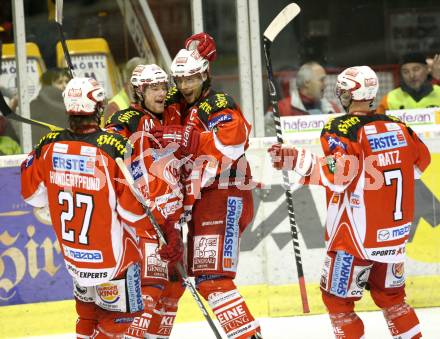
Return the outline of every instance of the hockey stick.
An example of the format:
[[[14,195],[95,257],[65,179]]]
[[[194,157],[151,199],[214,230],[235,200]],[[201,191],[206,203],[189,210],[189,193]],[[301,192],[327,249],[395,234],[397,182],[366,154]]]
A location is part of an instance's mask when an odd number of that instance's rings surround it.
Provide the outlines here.
[[[12,110],[7,104],[2,93],[0,92],[0,111],[2,112],[3,116],[9,119],[24,123],[40,126],[46,127],[52,131],[62,130],[62,128],[56,126],[51,124],[31,119],[25,118],[19,115],[12,111]],[[0,76],[2,69],[1,65],[2,59],[2,42],[0,39]]]
[[[72,78],[74,77],[73,70],[74,69],[69,52],[67,46],[66,42],[62,25],[63,14],[63,0],[56,0],[56,2],[55,21],[59,32],[61,45],[62,47],[66,62],[69,69],[69,72]]]
[[[264,48],[266,65],[268,76],[268,82],[270,98],[273,109],[273,117],[276,129],[277,139],[278,143],[283,143],[279,112],[278,107],[278,96],[275,85],[273,75],[270,48],[273,41],[283,28],[295,17],[299,14],[300,8],[297,4],[291,3],[284,8],[273,20],[264,32]],[[298,238],[298,228],[296,222],[293,201],[292,192],[290,189],[288,174],[286,170],[282,171],[283,182],[285,187],[286,199],[288,207],[288,212],[296,264],[299,284],[303,309],[303,313],[308,313],[310,312],[307,295],[301,256]]]
[[[160,227],[152,213],[139,189],[135,186],[133,178],[131,174],[127,168],[122,158],[116,158],[116,162],[118,166],[121,170],[132,192],[136,198],[142,205],[159,238],[160,243],[165,244],[167,243],[163,233]],[[209,314],[207,310],[203,304],[195,288],[189,279],[187,274],[184,268],[180,262],[176,262],[176,267],[178,271],[181,276],[184,283],[189,290],[204,316],[212,330],[214,334],[217,339],[222,339],[222,338]]]

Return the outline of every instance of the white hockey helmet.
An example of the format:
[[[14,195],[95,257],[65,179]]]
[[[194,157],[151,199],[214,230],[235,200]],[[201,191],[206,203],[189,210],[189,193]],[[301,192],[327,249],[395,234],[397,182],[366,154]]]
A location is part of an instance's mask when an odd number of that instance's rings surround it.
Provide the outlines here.
[[[149,64],[147,65],[137,65],[133,71],[131,77],[131,83],[134,88],[138,93],[138,94],[143,95],[146,86],[161,83],[168,83],[168,76],[166,72],[156,64]]]
[[[63,93],[64,102],[66,110],[69,115],[93,115],[103,106],[105,99],[105,92],[102,86],[93,78],[78,77],[70,80],[67,85]]]
[[[356,101],[369,101],[375,99],[378,89],[378,79],[376,74],[369,66],[355,66],[346,69],[338,75],[336,86],[336,94],[339,99],[343,92],[347,91],[351,93],[351,100]]]
[[[174,59],[171,66],[171,73],[173,77],[190,76],[197,74],[200,74],[208,70],[209,66],[209,61],[200,56],[199,52],[195,49],[193,50],[181,49],[177,54]]]

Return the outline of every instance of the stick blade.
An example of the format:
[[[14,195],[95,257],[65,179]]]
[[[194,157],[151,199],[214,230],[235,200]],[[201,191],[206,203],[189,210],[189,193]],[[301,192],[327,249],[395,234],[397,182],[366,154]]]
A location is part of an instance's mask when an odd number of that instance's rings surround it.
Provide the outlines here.
[[[125,163],[123,159],[118,157],[118,158],[115,159],[116,163],[122,172],[125,179],[126,179],[130,186],[134,185],[134,180]]]
[[[273,42],[275,38],[284,27],[294,18],[300,13],[300,7],[295,3],[290,3],[275,17],[267,28],[264,33],[264,37]]]

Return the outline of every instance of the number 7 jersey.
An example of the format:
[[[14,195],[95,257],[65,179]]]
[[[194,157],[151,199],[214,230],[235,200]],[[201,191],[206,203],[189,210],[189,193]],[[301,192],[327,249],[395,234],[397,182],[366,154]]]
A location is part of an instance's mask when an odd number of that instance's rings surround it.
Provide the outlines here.
[[[327,189],[327,202],[328,212],[326,224],[326,239],[328,251],[343,250],[363,259],[381,262],[402,262],[405,254],[405,245],[409,237],[410,229],[414,214],[414,191],[415,181],[430,163],[430,154],[426,146],[411,129],[399,120],[389,115],[365,114],[347,114],[328,121],[321,134],[321,142],[325,156],[326,164],[320,167],[320,181]],[[345,170],[337,166],[337,160],[345,159]]]

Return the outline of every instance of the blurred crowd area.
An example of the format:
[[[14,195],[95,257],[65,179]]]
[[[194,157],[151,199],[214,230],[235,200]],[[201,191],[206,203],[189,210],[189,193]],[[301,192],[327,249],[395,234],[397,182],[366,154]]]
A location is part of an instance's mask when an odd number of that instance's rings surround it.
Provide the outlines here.
[[[377,99],[383,98],[388,92],[401,85],[401,61],[409,55],[423,56],[427,61],[428,81],[437,84],[430,67],[440,49],[440,3],[436,0],[352,0],[317,1],[297,0],[302,12],[278,37],[272,46],[272,60],[280,96],[288,112],[296,98],[302,100],[296,114],[323,114],[343,111],[333,91],[337,74],[346,67],[357,65],[369,65],[378,73],[380,87]],[[105,62],[108,70],[114,73],[104,79],[109,100],[123,90],[129,76],[129,61],[141,55],[132,24],[126,24],[127,14],[122,3],[128,4],[134,8],[137,16],[141,13],[141,1],[131,0],[64,0],[64,15],[63,26],[66,38],[76,40],[100,38],[108,52]],[[35,44],[39,56],[33,55],[35,66],[28,59],[28,72],[34,71],[36,79],[29,91],[31,118],[66,128],[67,119],[64,115],[61,93],[70,77],[56,48],[59,37],[54,21],[54,0],[24,0],[26,41]],[[204,30],[214,37],[217,44],[217,59],[211,66],[214,88],[230,93],[239,103],[241,98],[239,76],[237,17],[236,0],[202,0]],[[172,59],[192,32],[191,0],[147,0],[148,4]],[[5,55],[5,45],[14,43],[12,1],[6,0],[0,4],[0,38],[3,43],[2,75],[0,79],[1,91],[14,111],[18,106],[16,81],[12,71],[13,55]],[[20,143],[20,125],[0,117],[0,154],[14,154],[23,152]],[[275,0],[258,0],[260,33],[289,1]],[[269,126],[271,118],[265,79],[266,72],[262,63],[264,98],[264,109],[260,114]],[[39,127],[32,127],[32,143],[36,144],[46,131]],[[98,71],[85,69],[82,74],[99,77]],[[265,135],[272,135],[273,131],[268,125]],[[99,52],[92,63],[99,64]],[[84,67],[92,65],[89,58]],[[309,87],[303,92],[301,86]]]

